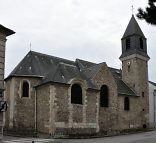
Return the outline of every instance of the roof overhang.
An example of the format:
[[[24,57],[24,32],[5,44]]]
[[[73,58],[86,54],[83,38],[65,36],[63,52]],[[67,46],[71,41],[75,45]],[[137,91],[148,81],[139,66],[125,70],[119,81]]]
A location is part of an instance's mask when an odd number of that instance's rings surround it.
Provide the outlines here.
[[[139,54],[132,54],[128,56],[124,56],[122,57],[121,55],[119,59],[122,61],[129,60],[130,59],[137,58],[147,61],[151,58],[147,55],[148,56],[143,56]]]
[[[43,78],[45,76],[32,75],[11,75],[9,76],[3,80],[6,81],[11,78],[16,77],[18,78],[19,77],[32,78]]]
[[[13,30],[7,28],[0,24],[0,33],[5,34],[3,35],[9,36],[15,33]]]

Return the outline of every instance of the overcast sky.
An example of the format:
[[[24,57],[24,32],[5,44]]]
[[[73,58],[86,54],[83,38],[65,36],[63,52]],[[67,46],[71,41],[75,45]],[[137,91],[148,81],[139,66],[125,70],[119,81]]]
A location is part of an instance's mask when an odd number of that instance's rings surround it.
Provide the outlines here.
[[[102,62],[106,62],[108,66],[116,68],[121,68],[121,63],[119,59],[118,59],[121,54],[121,38],[124,33],[132,14],[131,6],[134,5],[134,14],[136,14],[139,7],[145,7],[147,4],[147,0],[0,0],[0,24],[12,29],[17,33],[9,37],[6,46],[6,72],[5,70],[6,77],[14,68],[24,57],[30,50],[30,42],[31,44],[31,50],[47,54],[72,60],[78,58],[98,63]],[[151,58],[149,62],[149,79],[156,82],[156,35],[156,27],[149,25],[143,21],[141,21],[136,18],[143,32],[147,38],[148,49],[148,53]]]

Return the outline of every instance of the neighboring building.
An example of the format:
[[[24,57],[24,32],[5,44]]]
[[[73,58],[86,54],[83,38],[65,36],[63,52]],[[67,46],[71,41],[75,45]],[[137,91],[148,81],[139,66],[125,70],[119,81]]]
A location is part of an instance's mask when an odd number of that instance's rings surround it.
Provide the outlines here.
[[[156,127],[156,83],[149,81],[149,122],[151,127]]]
[[[4,87],[4,75],[5,59],[5,51],[6,39],[7,41],[6,37],[11,35],[15,33],[15,32],[1,25],[0,25],[0,134],[1,134],[3,123],[3,112],[1,112],[2,111],[1,108],[2,108],[1,103],[2,103],[1,101],[3,101],[3,97],[4,93],[3,95]]]
[[[114,134],[132,129],[140,129],[148,127],[149,120],[148,81],[148,63],[149,57],[147,53],[146,39],[133,15],[122,38],[122,52],[120,59],[122,62],[122,71],[120,70],[108,67],[105,62],[97,64],[78,59],[72,61],[35,52],[30,51],[11,73],[5,80],[5,89],[6,87],[5,96],[9,106],[8,111],[5,116],[5,126],[6,130],[16,131],[21,133],[27,131],[53,135],[62,135],[94,134],[98,133],[105,134]]]

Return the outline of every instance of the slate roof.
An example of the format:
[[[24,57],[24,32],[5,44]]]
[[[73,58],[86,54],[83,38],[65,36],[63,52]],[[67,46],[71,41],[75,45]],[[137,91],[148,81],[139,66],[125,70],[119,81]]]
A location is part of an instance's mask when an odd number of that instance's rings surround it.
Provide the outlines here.
[[[129,23],[123,36],[122,39],[128,37],[126,36],[135,35],[133,34],[138,35],[139,35],[145,38],[145,37],[142,31],[134,17],[134,15],[132,15],[132,16]]]
[[[28,76],[45,77],[49,72],[52,66],[52,70],[56,68],[59,63],[64,63],[75,66],[74,65],[76,64],[72,61],[67,60],[60,58],[54,57],[49,55],[38,53],[39,52],[30,51],[24,58],[16,67],[9,76]]]
[[[0,24],[0,32],[6,35],[7,36],[9,36],[15,33],[15,32],[7,28]]]
[[[95,74],[96,74],[103,64],[103,63],[98,64],[86,61],[79,59],[74,60],[76,61],[72,61],[52,56],[32,51],[30,51],[24,58],[11,73],[6,79],[7,79],[14,76],[29,76],[38,77],[42,79],[40,84],[43,84],[49,82],[56,82],[66,84],[71,84],[69,83],[73,78],[85,80],[87,82],[88,88],[95,89],[99,90],[97,86],[95,85],[93,80],[92,80]],[[125,95],[136,96],[132,89],[129,88],[121,79],[121,71],[117,69],[111,68],[109,68],[112,73],[117,84],[118,89],[118,93],[121,95]]]

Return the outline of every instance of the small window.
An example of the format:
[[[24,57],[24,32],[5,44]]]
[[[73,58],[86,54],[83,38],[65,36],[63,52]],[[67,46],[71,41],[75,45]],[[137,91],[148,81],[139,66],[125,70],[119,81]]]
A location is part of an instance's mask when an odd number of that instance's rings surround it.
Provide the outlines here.
[[[142,92],[142,97],[144,97],[144,92]]]
[[[129,64],[128,67],[128,72],[130,72],[130,68],[131,69]]]
[[[82,104],[82,89],[80,85],[76,84],[74,84],[73,86],[72,84],[71,91],[71,103],[74,104]]]
[[[24,81],[22,87],[22,97],[29,97],[29,85],[27,81]]]
[[[101,88],[100,93],[100,107],[108,107],[109,105],[109,94],[108,87],[105,85],[104,84]]]
[[[142,38],[138,39],[140,40],[140,48],[143,49],[143,39]]]
[[[126,41],[126,50],[130,49],[131,45],[130,44],[130,38],[127,38]]]
[[[130,98],[126,97],[124,99],[124,110],[129,111],[130,107],[130,104],[129,99]]]

